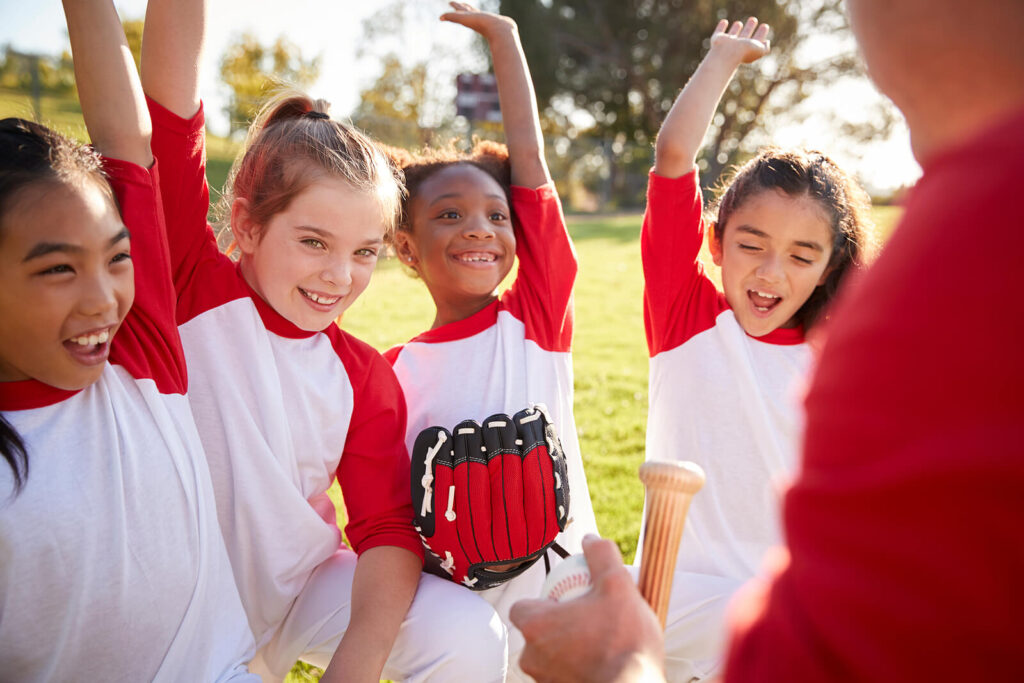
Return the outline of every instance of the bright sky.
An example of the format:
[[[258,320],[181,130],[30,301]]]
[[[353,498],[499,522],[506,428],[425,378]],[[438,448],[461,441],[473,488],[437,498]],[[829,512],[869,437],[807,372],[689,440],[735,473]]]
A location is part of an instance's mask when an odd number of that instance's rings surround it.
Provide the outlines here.
[[[360,0],[213,0],[209,1],[208,38],[201,90],[213,131],[226,134],[227,122],[221,111],[227,95],[218,78],[218,61],[229,43],[246,31],[255,34],[260,41],[268,44],[282,34],[300,47],[305,58],[321,55],[321,79],[308,90],[312,95],[330,100],[334,116],[347,116],[358,103],[360,90],[371,85],[379,73],[379,67],[373,59],[358,59],[357,52],[362,30],[362,20],[376,10],[379,4]],[[800,145],[815,147],[833,156],[841,165],[853,169],[870,189],[879,190],[914,181],[921,173],[911,154],[905,129],[900,125],[890,140],[867,145],[836,145],[836,133],[830,130],[827,112],[841,107],[847,113],[857,102],[866,108],[881,97],[865,82],[842,92],[824,93],[809,105],[815,114],[802,124],[778,131],[772,142],[783,146]],[[21,51],[57,55],[68,46],[60,0],[0,0],[0,46],[8,44]],[[470,50],[471,33],[463,28],[437,21],[429,29],[404,37],[401,47],[403,56],[425,58],[436,44],[464,51],[471,70],[481,66]],[[146,0],[114,0],[122,18],[144,18]],[[444,0],[408,0],[407,5],[415,5],[436,17],[448,8]]]
[[[227,122],[220,112],[227,99],[226,89],[219,84],[219,61],[227,46],[244,33],[253,33],[262,43],[269,43],[282,35],[299,46],[305,59],[321,55],[320,79],[310,90],[311,94],[331,101],[333,113],[340,116],[348,115],[358,103],[360,90],[372,84],[378,74],[376,66],[371,60],[363,60],[357,65],[357,51],[363,19],[376,9],[376,3],[350,0],[211,0],[208,4],[207,46],[202,71],[202,93],[214,132],[226,133]],[[65,24],[60,0],[0,0],[0,46],[9,44],[19,51],[58,54],[68,46]],[[434,33],[449,44],[470,46],[466,29],[437,22]],[[126,19],[143,19],[147,0],[113,0],[121,16]],[[415,56],[430,49],[431,42],[425,39],[420,45],[408,43],[402,47],[405,54]],[[447,8],[446,3],[427,0],[412,0],[417,4],[436,7],[438,16]]]

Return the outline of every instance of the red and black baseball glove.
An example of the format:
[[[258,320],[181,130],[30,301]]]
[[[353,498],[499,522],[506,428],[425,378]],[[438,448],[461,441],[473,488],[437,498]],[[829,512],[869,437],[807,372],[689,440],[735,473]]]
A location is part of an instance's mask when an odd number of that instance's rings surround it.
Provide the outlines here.
[[[567,524],[570,500],[565,458],[558,437],[542,405],[520,411],[511,418],[503,414],[493,415],[480,424],[473,420],[462,421],[452,432],[437,426],[424,429],[418,436],[412,450],[412,495],[415,512],[414,523],[428,551],[440,562],[440,568],[453,580],[475,590],[486,590],[518,576],[540,558]]]

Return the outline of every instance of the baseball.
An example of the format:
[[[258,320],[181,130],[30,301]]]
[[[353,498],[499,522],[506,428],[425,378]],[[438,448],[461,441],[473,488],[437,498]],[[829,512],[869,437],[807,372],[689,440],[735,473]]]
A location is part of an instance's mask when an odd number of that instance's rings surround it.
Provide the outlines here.
[[[591,576],[584,554],[576,554],[568,557],[553,567],[542,588],[541,594],[542,598],[558,602],[570,600],[580,597],[588,592],[591,587]]]

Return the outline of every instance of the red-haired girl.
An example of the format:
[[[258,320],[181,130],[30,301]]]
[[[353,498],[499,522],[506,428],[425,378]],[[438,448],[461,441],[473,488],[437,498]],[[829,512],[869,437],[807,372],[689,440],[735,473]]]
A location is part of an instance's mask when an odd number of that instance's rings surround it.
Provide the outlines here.
[[[64,4],[82,110],[95,152],[37,124],[17,119],[0,120],[0,442],[7,465],[0,465],[0,669],[5,680],[257,681],[245,671],[253,646],[217,520],[213,489],[188,401],[185,363],[177,331],[165,233],[157,197],[157,172],[149,146],[150,126],[138,78],[116,12],[109,0],[70,0]]]
[[[821,153],[768,149],[737,170],[721,198],[707,239],[714,262],[721,267],[723,291],[718,291],[697,258],[706,231],[695,159],[721,96],[739,65],[755,61],[768,52],[768,27],[751,18],[745,24],[722,21],[712,34],[710,51],[678,98],[659,132],[642,235],[646,329],[651,361],[647,457],[695,460],[707,473],[707,483],[691,506],[678,558],[678,568],[744,580],[757,573],[765,551],[780,542],[778,485],[794,471],[800,427],[797,393],[811,357],[805,334],[827,316],[827,306],[846,276],[864,261],[868,199],[852,178]]]
[[[363,291],[395,224],[404,188],[396,169],[373,143],[356,131],[328,117],[325,104],[294,93],[269,101],[253,124],[226,189],[231,231],[242,255],[236,264],[220,251],[206,217],[209,202],[204,170],[204,132],[196,69],[203,36],[203,2],[152,1],[148,8],[142,72],[154,122],[153,149],[164,170],[162,181],[181,334],[193,384],[192,407],[209,460],[221,522],[238,585],[259,650],[251,668],[269,680],[284,678],[297,657],[328,668],[324,680],[422,679],[434,675],[466,680],[499,680],[504,672],[505,629],[488,605],[460,587],[421,573],[423,549],[412,524],[404,401],[390,366],[375,350],[336,327],[335,320]],[[325,492],[337,476],[345,497],[348,547],[344,546]]]

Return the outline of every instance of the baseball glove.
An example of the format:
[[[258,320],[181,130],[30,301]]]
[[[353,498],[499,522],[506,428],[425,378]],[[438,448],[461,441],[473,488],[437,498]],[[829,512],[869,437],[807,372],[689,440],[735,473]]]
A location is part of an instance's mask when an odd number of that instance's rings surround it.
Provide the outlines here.
[[[430,555],[440,562],[439,566],[449,578],[474,590],[486,590],[516,577],[538,560],[567,524],[570,498],[564,453],[544,407],[539,405],[515,413],[513,417],[497,413],[480,424],[473,420],[462,421],[452,432],[438,425],[421,431],[414,444],[411,464],[414,523]]]

